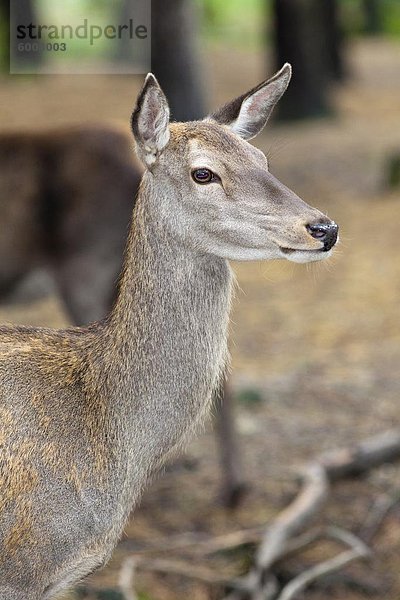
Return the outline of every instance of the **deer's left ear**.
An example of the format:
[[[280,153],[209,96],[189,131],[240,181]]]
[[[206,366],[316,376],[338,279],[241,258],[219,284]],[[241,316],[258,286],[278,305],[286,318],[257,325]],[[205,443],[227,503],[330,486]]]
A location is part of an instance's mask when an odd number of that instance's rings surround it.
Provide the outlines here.
[[[170,138],[169,123],[169,109],[167,100],[157,80],[153,74],[149,73],[146,78],[142,89],[138,97],[136,106],[131,117],[131,125],[140,158],[147,166],[151,166],[168,143]]]
[[[274,107],[285,91],[290,81],[292,70],[289,63],[286,63],[273,77],[257,86],[248,92],[228,103],[207,118],[209,118],[219,123],[230,127],[234,133],[247,140],[256,136],[264,127],[267,122]]]

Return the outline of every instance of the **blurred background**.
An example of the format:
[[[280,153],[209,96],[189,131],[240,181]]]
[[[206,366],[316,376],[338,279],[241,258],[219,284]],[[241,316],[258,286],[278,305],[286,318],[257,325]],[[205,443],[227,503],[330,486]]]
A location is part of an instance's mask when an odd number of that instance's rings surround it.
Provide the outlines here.
[[[109,565],[87,580],[73,598],[121,598],[116,590],[121,562],[128,553],[187,532],[213,536],[263,525],[290,501],[297,489],[292,469],[324,451],[342,446],[400,425],[400,375],[400,263],[398,250],[400,218],[400,1],[388,0],[152,0],[152,68],[170,98],[173,119],[193,119],[251,88],[287,61],[292,63],[295,77],[268,127],[253,143],[269,156],[271,171],[309,203],[321,209],[339,224],[341,239],[332,259],[323,264],[299,265],[283,262],[234,264],[238,285],[231,326],[232,372],[230,382],[234,404],[241,477],[246,483],[246,492],[235,510],[227,510],[219,500],[220,480],[219,457],[211,425],[146,493]],[[43,161],[43,141],[74,133],[103,127],[125,140],[129,134],[129,119],[143,76],[126,75],[8,76],[8,6],[2,1],[0,105],[0,288],[0,322],[62,327],[74,320],[57,279],[58,260],[64,249],[48,238],[68,212],[70,197],[88,181],[100,186],[95,171],[105,169],[100,145],[105,144],[107,157],[116,153],[107,136],[87,139],[85,159],[70,142],[68,153],[60,151],[59,163],[79,164],[80,170],[68,169],[68,195],[61,177],[52,184],[51,203],[62,197],[64,206],[49,212],[49,194],[32,174],[32,185],[26,175],[40,167],[43,178],[53,176],[53,168]],[[374,542],[374,557],[368,566],[358,564],[345,569],[345,576],[317,584],[298,598],[316,599],[400,598],[400,507],[391,511]],[[398,493],[400,469],[394,464],[374,470],[365,478],[338,484],[319,520],[358,531],[377,497]],[[143,569],[135,576],[139,600],[203,600],[223,597],[220,586],[195,577]],[[222,553],[203,563],[230,578],[247,571],[255,549],[251,544],[234,553]],[[324,546],[285,565],[292,575],[330,554]],[[111,7],[102,0],[74,0],[82,13],[92,16]],[[49,2],[23,0],[24,9],[45,16]],[[91,262],[75,266],[82,280],[91,273]],[[119,232],[124,240],[128,213],[122,211]],[[9,273],[16,255],[26,256],[22,259],[15,275]],[[114,3],[122,15],[130,2]],[[112,213],[112,184],[110,179],[108,203]],[[18,140],[24,138],[25,150],[18,154]],[[74,277],[74,262],[68,264],[68,277]],[[10,135],[15,159],[9,162]],[[21,236],[32,245],[21,250]],[[126,206],[130,212],[134,197],[129,194]],[[36,210],[46,195],[46,210]],[[35,224],[35,235],[24,235]],[[24,211],[25,218],[15,218],[17,211]],[[134,190],[137,178],[126,186]]]

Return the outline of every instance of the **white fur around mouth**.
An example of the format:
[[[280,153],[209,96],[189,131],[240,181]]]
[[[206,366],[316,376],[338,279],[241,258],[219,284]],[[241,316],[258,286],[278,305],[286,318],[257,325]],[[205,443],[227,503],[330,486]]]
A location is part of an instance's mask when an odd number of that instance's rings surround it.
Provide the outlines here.
[[[329,257],[331,255],[331,251],[326,251],[322,248],[318,249],[300,249],[280,247],[279,248],[282,254],[282,257],[290,261],[300,263],[304,263],[322,260]]]

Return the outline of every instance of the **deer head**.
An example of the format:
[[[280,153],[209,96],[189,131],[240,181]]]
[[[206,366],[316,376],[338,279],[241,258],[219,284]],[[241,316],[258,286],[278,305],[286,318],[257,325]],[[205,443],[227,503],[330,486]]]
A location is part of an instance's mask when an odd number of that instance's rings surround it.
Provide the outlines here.
[[[286,64],[273,77],[232,101],[201,121],[182,123],[170,123],[168,102],[153,74],[148,74],[132,117],[132,127],[139,155],[147,168],[146,180],[157,198],[157,217],[162,226],[194,250],[233,260],[249,260],[283,258],[297,262],[315,261],[328,257],[337,240],[338,226],[318,210],[308,205],[269,172],[267,157],[248,142],[263,129],[274,107],[288,86],[291,76],[291,66]]]

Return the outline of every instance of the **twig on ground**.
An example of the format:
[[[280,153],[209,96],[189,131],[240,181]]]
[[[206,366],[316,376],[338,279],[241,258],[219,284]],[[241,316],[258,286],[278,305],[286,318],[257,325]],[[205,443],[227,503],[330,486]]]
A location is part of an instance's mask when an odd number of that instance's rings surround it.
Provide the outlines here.
[[[135,557],[130,556],[124,560],[120,569],[118,581],[118,585],[124,599],[125,600],[138,600],[138,597],[135,591],[135,576],[136,562]]]
[[[265,532],[264,537],[256,556],[256,565],[257,570],[262,571],[268,570],[285,552],[288,540],[302,528],[307,521],[317,513],[328,495],[329,483],[324,468],[317,463],[308,465],[304,470],[302,478],[303,482],[303,487],[299,494],[291,504],[279,514]]]
[[[322,562],[308,569],[293,579],[284,587],[277,600],[291,600],[296,597],[296,595],[307,587],[311,583],[323,576],[329,574],[338,570],[352,561],[367,556],[361,549],[355,549],[346,551],[332,558]]]
[[[359,535],[368,544],[377,534],[387,516],[395,506],[399,504],[400,500],[400,491],[396,490],[393,494],[381,496],[375,501],[369,513],[365,522],[361,528]]]

